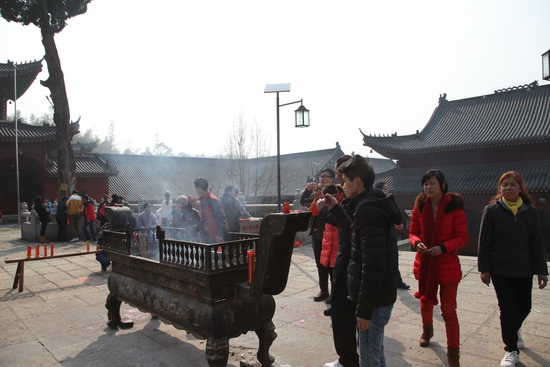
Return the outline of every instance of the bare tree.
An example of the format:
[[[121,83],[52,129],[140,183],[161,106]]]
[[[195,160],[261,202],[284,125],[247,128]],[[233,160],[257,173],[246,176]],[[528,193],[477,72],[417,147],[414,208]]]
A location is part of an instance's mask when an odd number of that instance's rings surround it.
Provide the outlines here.
[[[49,89],[54,107],[54,123],[56,127],[58,177],[60,185],[59,196],[65,196],[76,187],[76,164],[74,158],[74,154],[71,144],[72,133],[70,127],[70,113],[63,72],[55,41],[54,36],[65,28],[68,19],[86,12],[88,3],[92,0],[69,0],[61,1],[39,0],[0,0],[0,15],[7,20],[17,22],[26,25],[33,24],[41,29],[42,41],[45,51],[45,58],[48,68],[49,78],[40,83]]]
[[[270,170],[268,164],[259,158],[267,156],[270,148],[268,141],[265,137],[259,125],[255,120],[250,126],[245,120],[243,115],[239,115],[226,139],[225,150],[225,157],[227,161],[225,172],[228,180],[237,185],[243,194],[253,196],[263,196],[268,189],[269,185],[273,178],[273,170]]]

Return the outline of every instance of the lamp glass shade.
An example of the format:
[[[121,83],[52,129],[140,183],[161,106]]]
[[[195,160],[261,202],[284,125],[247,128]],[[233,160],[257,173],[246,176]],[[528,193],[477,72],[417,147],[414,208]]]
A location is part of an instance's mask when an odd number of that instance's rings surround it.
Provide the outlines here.
[[[302,105],[301,104],[299,108],[295,110],[295,127],[309,127],[310,123],[310,121],[309,110],[307,109]]]
[[[545,80],[550,81],[550,50],[548,51],[542,55],[542,78]]]

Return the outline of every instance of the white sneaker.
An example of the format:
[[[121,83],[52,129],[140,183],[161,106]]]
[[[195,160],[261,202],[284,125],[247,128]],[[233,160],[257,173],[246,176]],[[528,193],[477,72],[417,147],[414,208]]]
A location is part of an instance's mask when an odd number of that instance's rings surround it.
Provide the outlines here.
[[[519,357],[518,352],[514,351],[510,352],[506,352],[504,358],[501,360],[500,367],[515,367],[518,361],[519,361]]]
[[[327,363],[323,366],[325,367],[344,367],[344,366],[340,364],[338,360],[335,360],[337,361]]]
[[[70,240],[72,241],[69,242],[75,242],[80,240],[78,239],[80,238],[76,237]]]
[[[517,347],[520,349],[524,349],[525,347],[525,343],[522,337],[521,332],[522,331],[518,330],[518,336]]]

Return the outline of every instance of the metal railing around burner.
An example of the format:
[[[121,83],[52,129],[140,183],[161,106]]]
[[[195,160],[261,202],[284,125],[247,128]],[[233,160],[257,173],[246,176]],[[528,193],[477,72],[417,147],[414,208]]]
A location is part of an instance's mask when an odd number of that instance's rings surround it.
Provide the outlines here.
[[[212,244],[206,244],[166,239],[160,240],[160,255],[159,262],[164,263],[171,264],[196,270],[201,270],[207,272],[211,272],[224,269],[243,268],[247,268],[247,251],[256,247],[257,237],[253,237],[246,239],[238,240]]]
[[[208,244],[164,238],[155,235],[150,228],[125,232],[104,230],[104,248],[109,251],[157,260],[161,263],[169,264],[200,271],[211,272],[226,269],[247,268],[247,250],[256,248],[258,235],[243,233],[232,233],[237,240],[212,244]]]

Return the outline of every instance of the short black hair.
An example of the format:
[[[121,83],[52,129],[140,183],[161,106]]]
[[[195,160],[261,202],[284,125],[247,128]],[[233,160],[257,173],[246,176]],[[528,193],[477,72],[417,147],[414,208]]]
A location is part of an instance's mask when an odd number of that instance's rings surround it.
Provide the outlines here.
[[[228,193],[236,191],[235,190],[234,186],[230,185],[226,187],[224,191],[224,193]]]
[[[208,190],[208,186],[209,184],[207,179],[203,177],[198,177],[194,182],[194,186],[197,187],[201,188],[203,190]]]
[[[448,189],[448,184],[447,184],[445,176],[442,171],[441,171],[437,169],[431,169],[427,171],[426,171],[422,177],[421,184],[423,186],[425,182],[429,180],[434,177],[436,178],[440,185],[440,187],[443,193],[447,193]]]
[[[350,159],[351,159],[351,156],[349,155],[344,155],[337,159],[335,165],[337,169],[344,163]]]
[[[326,169],[323,169],[320,173],[321,176],[323,172],[328,172],[333,179],[335,178],[335,174],[333,170],[329,168],[324,168]]]
[[[360,155],[355,155],[347,161],[340,167],[340,171],[347,177],[353,179],[359,176],[366,190],[373,186],[375,176],[373,167],[368,158],[365,158]]]
[[[386,183],[382,181],[380,182],[379,182],[376,184],[375,184],[374,188],[377,189],[378,189],[382,190],[384,186],[385,184],[386,186]]]

